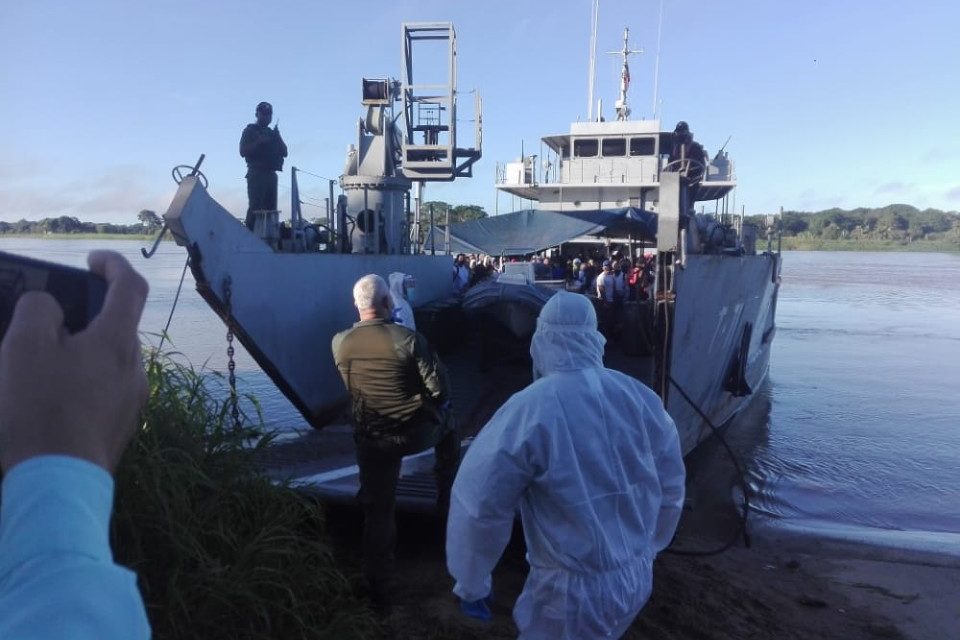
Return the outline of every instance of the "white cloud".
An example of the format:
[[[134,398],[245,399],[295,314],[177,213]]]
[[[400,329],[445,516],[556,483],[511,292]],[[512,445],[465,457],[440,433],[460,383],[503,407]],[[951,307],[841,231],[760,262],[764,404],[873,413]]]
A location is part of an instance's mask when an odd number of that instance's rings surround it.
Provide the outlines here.
[[[0,157],[0,183],[8,181],[17,181],[28,179],[41,173],[42,169],[42,165],[35,159],[24,157]]]
[[[892,181],[894,182],[889,182],[879,185],[874,191],[874,195],[883,195],[906,194],[913,191],[913,186],[905,184],[899,181]]]
[[[164,210],[172,195],[172,190],[161,190],[146,170],[131,166],[116,166],[106,173],[76,180],[61,186],[46,184],[42,175],[26,180],[0,180],[0,219],[11,221],[24,218],[33,220],[64,215],[74,216],[84,221],[98,222],[135,223],[137,213],[142,209]]]
[[[960,158],[960,146],[937,145],[928,149],[921,157],[921,162],[925,164],[937,164],[955,159]]]
[[[817,211],[837,207],[841,207],[846,201],[846,197],[838,195],[830,196],[825,196],[818,193],[812,189],[807,189],[799,194],[797,200],[798,204],[796,208],[802,211]]]

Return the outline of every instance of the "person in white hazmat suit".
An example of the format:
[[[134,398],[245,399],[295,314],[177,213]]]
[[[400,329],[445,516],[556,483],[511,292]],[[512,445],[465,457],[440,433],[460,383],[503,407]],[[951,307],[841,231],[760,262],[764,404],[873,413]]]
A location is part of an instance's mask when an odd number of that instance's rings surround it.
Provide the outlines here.
[[[388,279],[390,294],[394,305],[392,319],[394,323],[401,325],[413,331],[417,331],[412,307],[407,299],[407,283],[412,281],[412,277],[400,272],[394,272],[390,274]]]
[[[535,382],[510,398],[480,431],[463,460],[453,486],[446,541],[447,563],[464,613],[489,619],[488,599],[492,588],[491,574],[510,538],[516,507],[520,507],[530,572],[512,613],[522,639],[578,640],[622,636],[648,599],[652,589],[652,564],[657,553],[670,543],[680,518],[684,496],[685,472],[677,430],[657,394],[635,379],[602,366],[604,339],[598,331],[595,311],[585,296],[559,291],[543,306],[531,344]]]

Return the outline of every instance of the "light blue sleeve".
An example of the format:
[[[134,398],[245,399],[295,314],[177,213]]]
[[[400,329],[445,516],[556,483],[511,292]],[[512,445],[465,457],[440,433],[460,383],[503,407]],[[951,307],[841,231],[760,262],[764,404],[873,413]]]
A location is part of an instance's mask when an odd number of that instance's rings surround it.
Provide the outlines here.
[[[55,638],[88,639],[142,639],[150,637],[150,628],[134,573],[114,563],[109,543],[109,523],[112,507],[114,485],[111,476],[99,466],[76,458],[61,456],[42,456],[29,459],[17,465],[4,477],[0,497],[0,638],[26,640]]]

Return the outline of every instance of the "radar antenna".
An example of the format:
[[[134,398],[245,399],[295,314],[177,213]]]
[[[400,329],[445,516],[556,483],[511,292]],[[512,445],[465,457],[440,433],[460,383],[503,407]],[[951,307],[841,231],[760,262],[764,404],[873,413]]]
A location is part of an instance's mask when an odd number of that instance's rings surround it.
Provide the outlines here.
[[[609,54],[622,56],[622,67],[621,71],[619,97],[615,103],[615,109],[618,121],[628,121],[631,111],[628,104],[627,95],[630,82],[630,74],[628,60],[630,55],[643,53],[643,49],[635,50],[629,49],[628,41],[629,35],[629,28],[625,26],[623,38],[623,48],[619,51],[606,52]]]

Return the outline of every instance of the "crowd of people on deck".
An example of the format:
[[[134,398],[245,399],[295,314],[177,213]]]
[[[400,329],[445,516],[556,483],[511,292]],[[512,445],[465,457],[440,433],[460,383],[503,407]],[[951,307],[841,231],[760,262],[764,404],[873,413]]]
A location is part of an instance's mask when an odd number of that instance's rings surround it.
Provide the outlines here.
[[[651,287],[655,277],[655,254],[647,253],[638,256],[634,261],[615,250],[606,257],[596,254],[561,255],[557,256],[541,255],[496,258],[482,254],[457,254],[454,259],[453,273],[454,293],[461,295],[474,286],[504,271],[507,264],[528,261],[533,265],[534,281],[546,281],[561,282],[564,290],[585,295],[594,302],[601,332],[608,338],[620,335],[624,303],[643,302],[651,297]]]
[[[608,302],[644,301],[650,298],[649,287],[653,281],[655,255],[650,253],[639,256],[633,261],[616,251],[608,257],[578,255],[554,257],[534,254],[529,259],[533,266],[536,281],[563,281],[565,290],[592,296]],[[503,272],[506,264],[526,261],[525,257],[495,258],[489,255],[459,253],[454,257],[453,268],[454,291],[460,295],[475,285]]]

